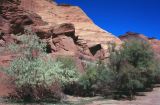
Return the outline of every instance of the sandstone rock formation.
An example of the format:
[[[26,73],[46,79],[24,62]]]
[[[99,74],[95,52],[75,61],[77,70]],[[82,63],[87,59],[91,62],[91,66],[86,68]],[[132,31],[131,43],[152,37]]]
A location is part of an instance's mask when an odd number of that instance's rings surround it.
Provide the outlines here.
[[[16,38],[11,37],[11,34],[16,34],[23,33],[25,27],[27,26],[31,26],[33,31],[37,33],[38,36],[42,39],[46,39],[49,44],[51,52],[57,53],[58,54],[62,54],[77,55],[77,54],[90,57],[94,56],[96,58],[105,58],[106,55],[107,45],[108,42],[115,42],[115,43],[120,45],[121,41],[110,33],[103,30],[94,24],[79,7],[75,6],[65,5],[58,5],[54,2],[46,0],[3,0],[0,7],[1,8],[0,23],[0,29],[4,37],[1,37],[1,39],[0,44],[4,44],[4,40],[6,43],[8,39],[10,39],[14,41]],[[66,45],[71,44],[72,47]],[[64,49],[64,52],[61,50],[60,49]],[[57,45],[58,42],[60,46]],[[61,51],[62,53],[59,52]]]
[[[12,38],[14,41],[14,38],[10,35],[12,34],[16,34],[23,33],[24,31],[25,26],[34,25],[32,26],[37,25],[44,25],[44,23],[38,15],[34,13],[28,12],[24,10],[17,5],[19,5],[17,1],[15,0],[3,0],[1,4],[0,5],[0,11],[1,9],[0,18],[0,29],[1,35],[0,40],[2,40],[6,42],[10,42]]]
[[[123,41],[130,39],[138,39],[146,41],[148,41],[148,37],[147,37],[144,35],[139,33],[133,32],[127,32],[123,35],[119,36],[119,38]]]
[[[75,28],[75,34],[78,38],[79,39],[79,43],[85,44],[89,47],[92,47],[100,44],[103,47],[101,48],[107,49],[107,45],[106,43],[110,41],[119,44],[121,43],[121,41],[110,33],[103,30],[94,24],[80,8],[76,6],[64,5],[58,5],[54,2],[49,2],[46,0],[22,0],[21,5],[24,9],[28,10],[33,11],[41,16],[43,20],[53,26],[54,25],[65,23],[70,23],[74,24]]]

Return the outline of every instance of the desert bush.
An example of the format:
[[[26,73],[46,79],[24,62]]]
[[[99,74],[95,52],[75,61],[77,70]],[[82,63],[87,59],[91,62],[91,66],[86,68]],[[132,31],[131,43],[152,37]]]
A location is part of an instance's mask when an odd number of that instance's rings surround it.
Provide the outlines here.
[[[44,60],[43,58],[39,58],[32,60],[31,61],[26,58],[21,57],[23,58],[18,58],[13,61],[10,66],[7,70],[7,73],[12,76],[15,77],[16,77],[16,81],[15,81],[18,86],[21,86],[26,83],[26,84],[35,85],[41,84],[48,85],[52,83],[53,82],[58,81],[63,85],[67,84],[67,83],[72,81],[76,81],[76,78],[75,78],[77,75],[74,67],[74,69],[63,68],[63,63],[59,62],[55,62],[55,61],[49,58],[47,58]]]
[[[28,58],[23,57],[21,58],[16,59],[10,64],[12,65],[8,68],[6,70],[9,75],[15,78],[15,81],[17,90],[22,90],[20,94],[19,91],[17,91],[19,96],[20,95],[22,96],[19,98],[25,98],[26,101],[26,94],[29,94],[29,98],[28,96],[27,98],[37,101],[42,100],[38,95],[33,92],[29,93],[27,93],[28,89],[30,89],[33,91],[38,90],[36,89],[40,87],[43,89],[38,91],[40,91],[40,92],[44,90],[48,93],[43,93],[43,97],[45,97],[46,94],[46,100],[49,94],[49,96],[54,96],[53,91],[49,93],[46,91],[50,91],[49,87],[50,88],[53,84],[54,87],[54,83],[58,82],[61,88],[58,89],[54,91],[55,93],[59,91],[60,92],[59,95],[63,94],[61,90],[62,86],[69,84],[74,81],[76,81],[78,77],[76,71],[75,72],[76,68],[72,69],[64,68],[63,63],[59,62],[56,61],[56,62],[49,58],[46,58],[45,60],[42,58],[38,58],[31,60],[26,59]],[[58,99],[61,97],[59,96],[55,97],[51,97],[54,98],[60,97]],[[38,96],[35,96],[36,95]]]
[[[127,54],[126,55],[126,58],[130,64],[134,66],[135,68],[139,69],[139,70],[141,74],[141,78],[142,78],[146,81],[143,81],[145,86],[150,86],[152,84],[154,76],[153,75],[154,71],[154,67],[152,66],[156,66],[154,64],[154,54],[152,49],[149,43],[144,41],[140,41],[132,40],[130,42],[126,42],[124,46],[125,51],[121,53]]]
[[[16,50],[12,47],[8,47],[12,49],[11,50],[21,54],[20,56],[19,56],[11,62],[10,67],[6,68],[5,69],[5,70],[8,74],[14,78],[14,81],[16,86],[15,90],[17,91],[15,93],[11,94],[11,98],[18,100],[27,101],[41,101],[49,99],[54,99],[58,101],[62,98],[62,87],[65,85],[69,84],[74,81],[77,81],[78,75],[78,74],[74,65],[70,66],[65,64],[64,62],[60,61],[53,60],[51,57],[46,55],[45,50],[45,43],[42,42],[36,35],[31,32],[27,31],[24,36],[23,34],[20,39],[21,43],[20,45],[15,45],[17,46]]]
[[[87,65],[85,71],[86,69],[86,72],[80,75],[78,79],[78,81],[71,83],[72,84],[66,86],[64,90],[65,93],[70,95],[85,96],[93,96],[93,91],[94,93],[92,86],[96,83],[98,74],[96,67],[97,69],[96,65],[85,64]],[[67,65],[69,63],[65,61]]]
[[[152,49],[149,43],[144,41],[134,40],[128,40],[130,41],[126,41],[123,46],[123,51],[121,52],[125,54],[125,57],[129,63],[135,67],[142,69],[149,67],[153,62],[154,56],[153,50]]]
[[[32,31],[30,28],[26,28],[28,29],[25,29],[24,33],[25,31],[25,33],[21,35],[19,35],[18,40],[19,40],[19,44],[13,43],[9,43],[7,47],[9,51],[16,52],[16,53],[18,52],[25,55],[32,56],[33,51],[39,51],[40,53],[44,53],[46,52],[46,48],[47,44],[37,37],[37,35],[33,32]]]
[[[52,101],[53,102],[58,102],[62,99],[63,95],[61,87],[62,86],[58,83],[54,82],[48,86],[42,84],[36,85],[24,84],[21,86],[17,86],[17,84],[14,88],[15,91],[11,93],[10,94],[8,98],[12,100],[12,101],[21,102],[44,102],[42,101],[48,102]]]
[[[124,94],[131,96],[138,90],[136,89],[144,89],[152,84],[153,82],[154,74],[153,76],[154,71],[153,66],[154,59],[154,55],[152,49],[148,43],[144,41],[134,40],[130,40],[128,41],[127,41],[123,44],[121,49],[119,50],[114,50],[114,52],[111,52],[109,59],[110,61],[109,66],[110,70],[112,70],[115,76],[114,77],[115,82],[113,82],[117,85],[113,85],[115,90],[117,90],[117,93]],[[111,49],[110,51],[112,51]]]
[[[86,63],[85,72],[86,70],[86,72],[82,74],[79,78],[79,80],[75,83],[70,86],[74,87],[72,89],[72,91],[68,91],[73,95],[84,96],[94,96],[98,94],[101,94],[105,92],[106,93],[108,93],[107,88],[109,89],[111,87],[108,87],[112,84],[113,80],[112,82],[113,75],[112,77],[112,71],[109,70],[105,64],[101,62],[96,62],[98,63]]]
[[[89,65],[85,71],[86,71],[86,72],[78,76],[78,80],[77,81],[72,83],[69,85],[65,86],[64,91],[66,94],[80,96],[91,96],[92,92],[93,92],[92,85],[95,83],[97,74],[95,73],[97,73],[97,69],[93,68],[95,69],[90,69],[94,66],[90,67],[92,66],[89,67]],[[67,61],[66,63],[68,63]]]
[[[68,70],[71,70],[76,69],[76,65],[75,61],[72,57],[66,56],[61,56],[60,58],[60,56],[56,58],[56,61],[64,63],[63,64],[63,68],[65,68],[63,69],[68,68]],[[67,71],[67,70],[66,69],[66,71]]]
[[[79,80],[79,84],[83,92],[85,92],[84,96],[85,95],[90,95],[88,96],[93,95],[94,90],[93,89],[93,85],[95,85],[97,81],[98,72],[97,67],[98,66],[94,65],[90,64],[91,65],[87,65],[86,69],[84,70],[86,70],[85,74],[82,75]]]

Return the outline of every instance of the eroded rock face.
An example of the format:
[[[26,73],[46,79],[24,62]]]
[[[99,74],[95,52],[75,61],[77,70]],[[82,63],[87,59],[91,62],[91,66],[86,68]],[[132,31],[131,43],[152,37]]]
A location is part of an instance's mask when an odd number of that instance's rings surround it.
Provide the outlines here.
[[[65,34],[67,36],[68,35],[69,36],[73,36],[71,37],[75,36],[75,28],[73,24],[68,23],[64,23],[59,25],[58,25],[54,27],[53,33],[57,35]]]
[[[6,2],[3,2],[4,3],[0,4],[1,8],[1,16],[0,18],[2,19],[1,22],[0,30],[5,33],[8,34],[12,33],[14,34],[23,33],[24,27],[28,25],[43,25],[44,23],[39,16],[34,13],[28,12],[23,9],[19,7],[19,2],[7,2],[8,1],[6,0]],[[4,23],[6,24],[3,24]]]
[[[155,53],[157,57],[157,59],[160,59],[160,40],[156,39],[150,39],[149,37],[149,42],[150,42]]]
[[[51,25],[53,26],[53,25],[66,23],[70,23],[74,24],[75,28],[75,35],[81,40],[83,40],[83,44],[85,42],[88,47],[91,47],[101,44],[102,48],[106,50],[108,47],[107,42],[115,42],[116,44],[120,44],[121,42],[119,39],[110,33],[106,31],[103,30],[94,24],[80,8],[76,6],[64,5],[58,5],[54,2],[49,2],[46,0],[21,0],[21,6],[28,10],[33,11],[40,15],[44,21],[45,21]],[[57,31],[58,33],[58,30]]]
[[[15,34],[20,34],[24,33],[24,29],[27,27],[29,27],[43,40],[48,44],[48,48],[47,46],[48,51],[47,52],[52,54],[55,55],[67,55],[74,56],[79,59],[79,56],[85,56],[89,57],[87,56],[94,57],[90,54],[88,46],[85,46],[84,48],[83,44],[81,45],[78,44],[78,38],[75,34],[75,28],[74,24],[66,22],[67,23],[59,23],[51,24],[48,22],[44,22],[45,20],[43,19],[42,21],[41,16],[40,16],[34,11],[28,9],[21,5],[21,0],[2,0],[0,4],[0,48],[3,49],[7,44],[8,43],[18,43],[18,36]],[[10,59],[9,55],[5,55],[5,58],[3,55],[5,54],[1,54],[0,57],[1,57],[0,64],[2,66],[6,66],[13,58]],[[30,0],[28,0],[28,2],[33,2],[34,4],[34,1]],[[26,0],[25,1],[25,7],[27,3],[28,4]],[[47,8],[43,8],[43,9],[47,10]],[[85,51],[84,49],[85,47]]]
[[[41,39],[46,41],[47,42],[50,50],[49,52],[54,53],[60,53],[61,50],[56,50],[59,49],[64,49],[70,56],[71,52],[74,56],[84,55],[89,57],[98,58],[105,58],[105,53],[108,47],[107,43],[110,42],[115,42],[115,43],[120,45],[121,41],[110,33],[105,31],[101,29],[93,23],[79,7],[67,5],[58,5],[54,2],[53,2],[46,0],[1,0],[0,9],[0,32],[1,30],[0,45],[3,46],[7,42],[13,41],[12,42],[16,41],[16,36],[14,36],[15,34],[24,33],[24,29],[27,27],[31,27],[31,28]],[[58,41],[55,45],[55,40]]]
[[[24,33],[24,28],[29,27],[43,40],[48,44],[47,48],[47,52],[52,54],[55,55],[69,55],[74,56],[80,59],[91,60],[100,59],[104,59],[106,56],[106,51],[108,47],[107,43],[110,42],[114,42],[118,44],[122,43],[121,42],[120,40],[111,34],[101,29],[93,23],[79,7],[67,5],[58,5],[54,2],[53,2],[46,0],[1,0],[0,7],[0,33],[1,31],[0,40],[0,46],[5,48],[5,44],[8,43],[13,42],[17,43],[18,42],[16,34]]]
[[[0,39],[1,43],[1,46],[4,46],[4,41],[5,43],[12,42],[13,42],[17,39],[11,34],[15,34],[24,33],[24,29],[26,26],[30,26],[43,25],[45,24],[45,22],[41,20],[40,16],[37,15],[37,14],[30,12],[27,11],[20,7],[19,6],[20,1],[18,0],[2,0],[0,4],[0,11],[1,9],[0,17],[0,31],[1,35]],[[2,43],[3,41],[3,45]]]

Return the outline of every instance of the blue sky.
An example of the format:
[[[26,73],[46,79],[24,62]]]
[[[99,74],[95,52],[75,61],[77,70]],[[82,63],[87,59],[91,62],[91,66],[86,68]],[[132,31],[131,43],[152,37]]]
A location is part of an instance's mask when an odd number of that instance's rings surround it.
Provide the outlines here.
[[[56,0],[57,3],[64,3],[78,6],[82,8],[85,12],[97,25],[106,30],[112,33],[117,36],[121,35],[128,31],[136,32],[144,34],[150,37],[155,37],[159,39],[160,39],[160,0]]]

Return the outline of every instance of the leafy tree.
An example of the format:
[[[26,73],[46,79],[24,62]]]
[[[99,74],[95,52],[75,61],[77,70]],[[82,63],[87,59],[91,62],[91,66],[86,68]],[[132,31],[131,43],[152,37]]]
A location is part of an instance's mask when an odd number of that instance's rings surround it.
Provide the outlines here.
[[[114,52],[111,52],[110,57],[110,61],[109,65],[110,69],[114,72],[115,82],[116,85],[113,85],[115,89],[121,93],[125,93],[131,95],[133,95],[136,90],[136,89],[143,88],[144,88],[151,85],[153,81],[153,75],[152,75],[154,71],[152,67],[152,66],[154,59],[154,55],[150,46],[147,42],[138,40],[131,40],[124,42],[121,49],[118,50],[114,50]],[[110,51],[112,51],[111,49]]]

